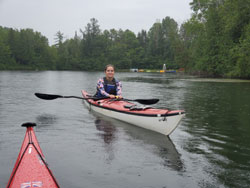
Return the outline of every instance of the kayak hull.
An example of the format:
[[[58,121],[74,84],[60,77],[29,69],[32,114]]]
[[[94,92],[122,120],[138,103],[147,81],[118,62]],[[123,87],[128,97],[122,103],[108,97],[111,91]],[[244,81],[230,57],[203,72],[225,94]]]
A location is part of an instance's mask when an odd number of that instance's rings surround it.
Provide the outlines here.
[[[84,100],[84,102],[88,108],[88,109],[106,116],[126,122],[137,126],[143,128],[160,133],[164,135],[170,135],[176,128],[185,114],[183,110],[170,111],[166,109],[155,109],[151,108],[139,109],[138,110],[134,109],[128,109],[123,106],[135,105],[134,104],[126,101],[110,101],[110,99],[107,99],[95,101],[91,99],[89,100]],[[85,91],[82,91],[83,97],[87,98],[89,94]],[[111,104],[115,102],[117,104]]]
[[[17,159],[11,175],[8,183],[7,188],[18,188],[39,187],[58,188],[59,186],[56,181],[53,175],[46,162],[43,154],[36,137],[33,127],[27,126],[26,134]]]

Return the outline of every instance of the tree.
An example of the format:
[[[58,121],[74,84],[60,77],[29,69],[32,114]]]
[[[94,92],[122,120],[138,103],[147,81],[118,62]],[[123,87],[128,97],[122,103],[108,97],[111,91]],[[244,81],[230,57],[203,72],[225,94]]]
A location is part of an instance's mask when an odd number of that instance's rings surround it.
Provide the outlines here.
[[[95,18],[91,18],[90,21],[85,28],[85,30],[80,30],[80,31],[82,34],[82,39],[83,37],[82,43],[82,47],[81,51],[83,56],[90,57],[93,55],[98,54],[101,49],[101,46],[99,46],[100,38],[101,34],[100,25],[99,27],[98,22]]]
[[[182,45],[183,49],[182,54],[179,54],[183,57],[182,60],[182,67],[186,67],[186,70],[195,71],[203,71],[202,63],[204,59],[200,57],[205,57],[204,47],[206,39],[205,29],[203,23],[194,16],[192,18],[181,25],[180,32],[180,38]]]
[[[0,69],[4,69],[10,67],[12,64],[13,66],[14,60],[11,56],[11,52],[8,45],[5,44],[4,40],[1,36],[0,34],[0,58],[1,56],[0,61]]]
[[[55,46],[58,48],[60,48],[60,47],[63,43],[64,38],[63,34],[64,35],[61,31],[58,31],[55,35],[55,39],[54,37],[55,42]]]
[[[176,56],[178,52],[177,49],[179,49],[178,47],[179,39],[178,30],[178,26],[177,22],[173,19],[169,17],[167,17],[162,20],[163,44],[164,42],[163,51],[163,61],[167,66],[169,68],[177,68],[178,66],[175,61]]]
[[[162,56],[163,54],[163,37],[162,24],[158,22],[157,23],[153,23],[155,24],[150,28],[148,35],[149,37],[149,42],[148,51],[149,55],[156,56]]]

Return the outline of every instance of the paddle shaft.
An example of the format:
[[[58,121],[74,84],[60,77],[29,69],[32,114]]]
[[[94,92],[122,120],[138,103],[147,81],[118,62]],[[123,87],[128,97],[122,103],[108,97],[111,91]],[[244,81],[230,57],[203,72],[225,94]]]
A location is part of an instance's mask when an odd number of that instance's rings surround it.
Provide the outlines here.
[[[63,96],[63,98],[74,98],[86,100],[89,99],[98,99],[95,97],[86,98],[75,96]]]

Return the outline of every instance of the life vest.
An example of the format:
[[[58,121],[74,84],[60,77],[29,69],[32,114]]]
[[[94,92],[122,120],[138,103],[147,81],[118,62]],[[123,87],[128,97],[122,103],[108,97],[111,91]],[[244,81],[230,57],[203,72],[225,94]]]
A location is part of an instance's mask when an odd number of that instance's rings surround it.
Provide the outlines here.
[[[103,78],[104,82],[104,84],[103,82],[105,92],[107,92],[109,94],[113,95],[117,95],[117,84],[118,82],[114,77],[112,81],[108,81],[105,76],[104,78]],[[98,87],[97,90],[96,96],[99,97],[106,97],[102,95]]]

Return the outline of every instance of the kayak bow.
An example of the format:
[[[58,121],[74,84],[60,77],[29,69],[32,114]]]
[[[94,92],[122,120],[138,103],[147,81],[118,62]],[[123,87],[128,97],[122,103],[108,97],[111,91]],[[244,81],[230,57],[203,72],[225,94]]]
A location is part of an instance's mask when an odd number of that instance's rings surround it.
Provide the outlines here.
[[[44,156],[38,142],[33,128],[37,124],[33,123],[25,123],[21,125],[27,128],[25,136],[19,154],[12,172],[8,183],[7,188],[20,188],[37,187],[56,188],[60,188],[56,180],[48,166],[44,158]]]

